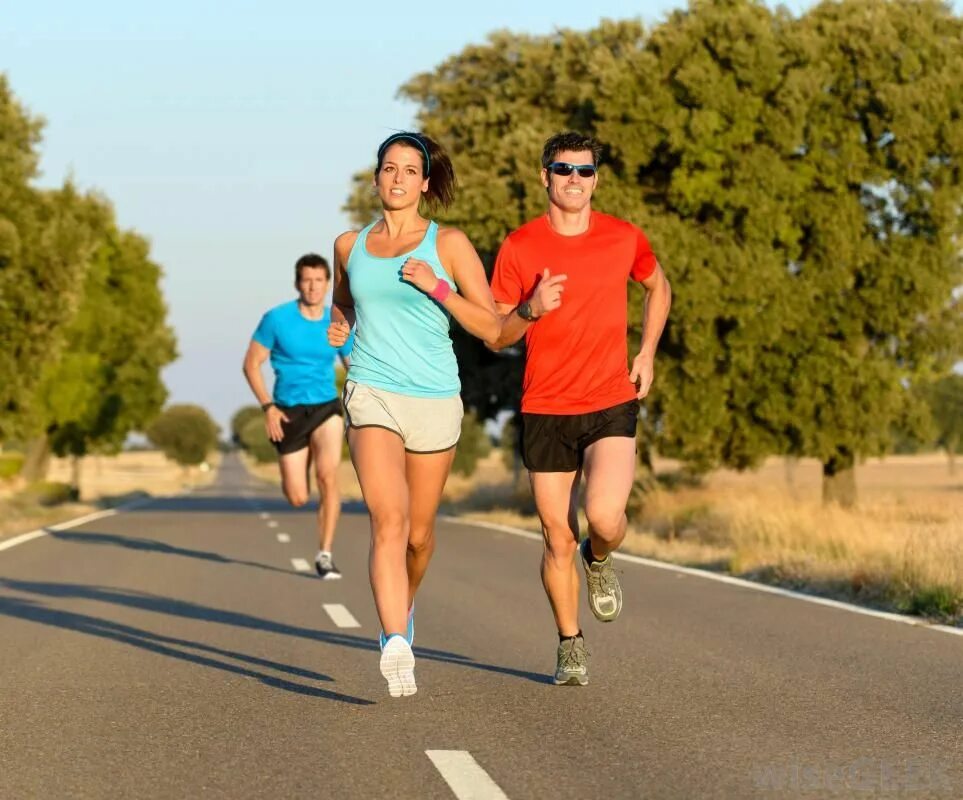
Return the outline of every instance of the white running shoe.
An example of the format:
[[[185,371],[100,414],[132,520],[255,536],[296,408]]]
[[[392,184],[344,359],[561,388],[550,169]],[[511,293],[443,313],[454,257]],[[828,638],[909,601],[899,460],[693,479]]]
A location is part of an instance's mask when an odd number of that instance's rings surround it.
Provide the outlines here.
[[[387,682],[390,696],[395,697],[409,696],[415,694],[417,690],[414,674],[415,659],[411,648],[404,636],[395,634],[388,637],[387,641],[382,650],[380,662],[380,670]]]

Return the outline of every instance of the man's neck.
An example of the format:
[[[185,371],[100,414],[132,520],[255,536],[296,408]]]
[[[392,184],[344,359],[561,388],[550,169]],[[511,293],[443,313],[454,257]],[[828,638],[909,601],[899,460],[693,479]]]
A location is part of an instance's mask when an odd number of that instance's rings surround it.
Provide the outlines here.
[[[548,217],[551,227],[559,234],[565,236],[575,236],[584,233],[589,229],[591,217],[591,208],[590,204],[575,212],[570,212],[550,203],[548,211]]]
[[[321,319],[324,313],[325,307],[323,304],[313,305],[308,305],[299,299],[298,301],[298,307],[302,316],[312,321]]]

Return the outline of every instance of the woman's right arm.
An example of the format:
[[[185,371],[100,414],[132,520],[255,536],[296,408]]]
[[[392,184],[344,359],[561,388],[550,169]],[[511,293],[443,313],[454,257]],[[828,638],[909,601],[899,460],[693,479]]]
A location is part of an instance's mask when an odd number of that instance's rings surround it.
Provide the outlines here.
[[[347,270],[347,260],[358,234],[353,230],[340,235],[335,241],[333,263],[334,281],[331,316],[331,325],[329,329],[329,343],[335,346],[343,345],[356,321],[356,315]]]

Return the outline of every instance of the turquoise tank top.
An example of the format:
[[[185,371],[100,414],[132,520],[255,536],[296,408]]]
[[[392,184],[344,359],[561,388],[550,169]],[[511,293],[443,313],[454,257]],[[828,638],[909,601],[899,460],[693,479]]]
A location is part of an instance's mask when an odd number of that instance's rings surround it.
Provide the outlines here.
[[[349,255],[346,267],[356,314],[356,327],[348,378],[358,383],[414,397],[447,397],[460,393],[460,382],[450,334],[450,316],[441,304],[401,278],[401,268],[407,258],[413,257],[426,261],[439,278],[453,283],[441,264],[437,250],[437,224],[431,221],[424,237],[415,249],[399,256],[386,258],[371,255],[366,248],[366,239],[375,222],[360,231]]]

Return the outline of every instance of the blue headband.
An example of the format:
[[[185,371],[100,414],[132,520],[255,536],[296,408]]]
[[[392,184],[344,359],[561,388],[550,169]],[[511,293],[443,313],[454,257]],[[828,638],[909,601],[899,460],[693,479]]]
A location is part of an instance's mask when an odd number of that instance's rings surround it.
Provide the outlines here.
[[[388,138],[380,147],[378,153],[378,160],[380,162],[386,149],[392,144],[403,139],[415,143],[421,150],[425,159],[425,175],[430,175],[430,158],[426,147],[418,136],[408,133],[398,133]]]

